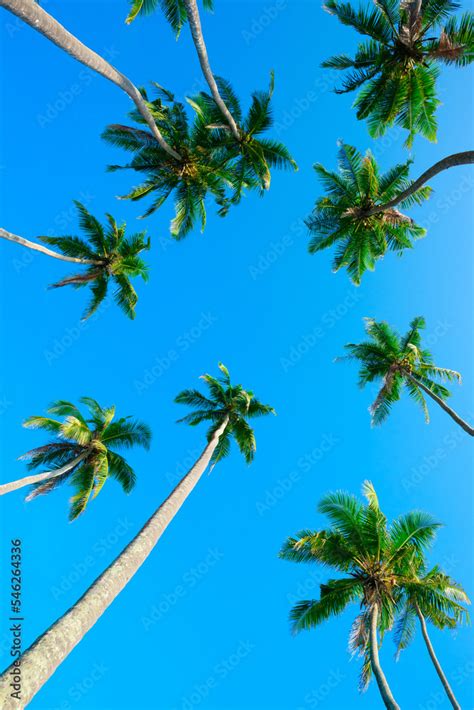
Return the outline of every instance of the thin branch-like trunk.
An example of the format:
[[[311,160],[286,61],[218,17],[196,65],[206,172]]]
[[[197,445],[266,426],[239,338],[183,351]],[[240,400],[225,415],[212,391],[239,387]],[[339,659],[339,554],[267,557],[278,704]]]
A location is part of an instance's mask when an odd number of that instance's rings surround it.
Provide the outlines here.
[[[427,170],[405,190],[398,194],[395,198],[384,204],[375,206],[363,214],[369,216],[382,212],[395,206],[413,194],[425,184],[426,182],[439,173],[450,168],[462,165],[474,163],[474,151],[465,151],[450,155],[436,163]]]
[[[444,688],[452,707],[456,710],[461,710],[461,707],[457,701],[448,681],[436,656],[435,652],[428,634],[426,623],[424,616],[419,608],[418,604],[415,604],[415,609],[419,619],[423,637],[433,664]]]
[[[166,141],[159,130],[144,100],[136,86],[125,76],[99,55],[81,42],[43,9],[35,0],[0,0],[0,5],[11,12],[69,54],[75,59],[112,82],[124,91],[132,100],[149,127],[160,146],[170,155],[178,161],[182,158]]]
[[[417,386],[430,397],[463,429],[470,435],[474,437],[474,428],[472,427],[465,421],[451,408],[446,404],[444,400],[433,392],[426,386],[416,378],[407,373],[406,376]]]
[[[375,603],[372,607],[370,613],[370,627],[369,631],[370,637],[370,656],[372,669],[383,701],[387,710],[400,710],[399,706],[396,702],[393,696],[385,676],[381,667],[379,659],[377,630],[378,622],[378,605]]]
[[[228,423],[227,417],[211,439],[195,464],[151,517],[141,530],[117,558],[91,586],[72,608],[68,611],[41,636],[33,644],[21,657],[21,705],[11,697],[10,676],[11,665],[0,677],[0,707],[4,710],[17,710],[29,702],[106,610],[140,568],[207,468],[220,437]]]
[[[60,468],[38,474],[34,474],[11,482],[0,485],[0,496],[27,486],[32,485],[55,478],[64,474],[76,466],[90,453],[87,451],[81,454],[70,462]]]
[[[216,103],[227,122],[236,140],[240,143],[241,137],[241,133],[233,117],[220,94],[210,65],[205,42],[202,30],[200,18],[196,0],[184,0],[187,15],[193,40],[198,56],[201,68]]]
[[[50,249],[40,244],[28,240],[12,233],[0,227],[0,238],[8,240],[44,254],[66,262],[90,265],[98,265],[102,263],[99,261],[73,257],[61,254]]]

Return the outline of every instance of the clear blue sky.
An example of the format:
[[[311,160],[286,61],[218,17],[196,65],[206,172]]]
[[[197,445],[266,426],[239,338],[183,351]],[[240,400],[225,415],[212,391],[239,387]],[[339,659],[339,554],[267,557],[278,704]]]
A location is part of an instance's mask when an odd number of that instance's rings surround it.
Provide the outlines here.
[[[140,297],[136,322],[129,322],[112,305],[85,326],[79,325],[86,294],[75,290],[47,291],[45,286],[69,271],[63,264],[7,243],[1,243],[2,330],[0,402],[2,482],[21,476],[25,469],[16,457],[42,440],[20,426],[25,416],[42,412],[51,399],[90,396],[149,422],[155,435],[151,452],[129,453],[139,478],[135,491],[128,497],[111,481],[78,522],[67,524],[67,488],[26,505],[20,492],[1,501],[1,568],[6,571],[10,537],[22,537],[24,550],[25,645],[32,641],[70,606],[133,536],[203,446],[205,431],[174,424],[181,411],[172,401],[179,389],[198,385],[197,377],[223,359],[236,379],[276,408],[278,417],[255,422],[259,454],[249,469],[236,452],[204,478],[137,576],[30,705],[35,710],[190,710],[294,710],[364,708],[381,706],[375,686],[364,697],[357,694],[358,661],[348,659],[347,637],[356,609],[312,632],[291,638],[287,618],[292,602],[316,595],[326,572],[282,562],[276,558],[283,539],[301,528],[322,526],[315,504],[327,490],[342,488],[358,493],[363,479],[371,479],[390,518],[415,507],[429,511],[445,524],[432,556],[472,593],[472,444],[443,412],[433,409],[429,427],[412,402],[401,401],[384,427],[371,430],[367,408],[374,392],[358,390],[354,365],[332,363],[345,343],[362,337],[364,316],[374,316],[404,330],[413,315],[426,315],[428,339],[439,364],[462,371],[465,384],[454,387],[453,407],[473,418],[472,264],[474,172],[460,167],[435,179],[432,200],[415,214],[430,226],[428,236],[401,259],[390,255],[355,289],[344,273],[331,274],[331,254],[307,255],[307,235],[301,223],[322,191],[311,168],[315,160],[334,167],[339,137],[364,150],[372,145],[384,169],[404,158],[403,137],[396,132],[374,144],[351,110],[352,97],[331,94],[333,78],[318,67],[325,56],[354,49],[356,35],[323,12],[318,1],[216,2],[216,12],[203,18],[213,69],[232,81],[244,103],[253,89],[267,86],[269,70],[275,68],[275,134],[288,145],[301,168],[297,174],[275,174],[271,190],[263,199],[250,195],[222,221],[210,206],[207,230],[176,244],[168,235],[171,203],[145,222],[135,222],[143,207],[114,199],[137,181],[132,174],[107,174],[104,166],[125,156],[99,139],[107,123],[124,122],[130,103],[115,86],[91,74],[37,34],[2,12],[2,226],[26,237],[77,232],[72,199],[81,199],[100,218],[107,210],[134,229],[148,228],[153,241],[150,284],[138,285]],[[90,46],[113,57],[115,64],[139,84],[157,80],[181,97],[204,86],[186,27],[178,44],[160,13],[125,27],[126,1],[47,3],[47,9]],[[440,80],[439,143],[416,139],[414,176],[444,155],[472,147],[472,70],[444,70]],[[396,665],[390,636],[383,645],[381,661],[403,710],[449,707],[419,636]],[[473,651],[468,629],[455,634],[432,632],[433,641],[463,708],[472,707]],[[8,578],[3,572],[0,587],[2,652],[7,640]]]

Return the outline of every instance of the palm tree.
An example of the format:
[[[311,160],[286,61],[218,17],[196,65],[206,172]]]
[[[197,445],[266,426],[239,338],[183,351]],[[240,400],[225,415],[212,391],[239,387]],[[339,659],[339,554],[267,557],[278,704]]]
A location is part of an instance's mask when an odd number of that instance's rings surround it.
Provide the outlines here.
[[[393,403],[400,400],[403,385],[411,397],[424,411],[426,422],[429,422],[429,414],[424,395],[429,396],[460,426],[470,435],[474,437],[474,429],[446,404],[445,400],[450,396],[450,391],[436,379],[442,382],[461,381],[461,375],[456,371],[435,366],[430,352],[422,346],[420,331],[425,328],[425,319],[419,316],[412,320],[408,332],[402,337],[385,322],[367,318],[365,329],[370,340],[357,344],[349,343],[345,347],[349,355],[338,359],[356,359],[362,364],[359,373],[359,386],[363,387],[367,384],[382,379],[382,386],[369,410],[371,412],[373,425],[381,424],[389,415]]]
[[[14,242],[61,260],[86,265],[87,269],[81,273],[72,275],[52,284],[51,289],[70,285],[76,288],[91,286],[92,298],[84,313],[83,320],[91,316],[100,306],[107,294],[108,287],[112,281],[115,288],[113,296],[117,304],[129,318],[135,318],[135,308],[139,298],[129,279],[140,276],[146,281],[148,280],[148,267],[140,256],[141,252],[150,248],[150,240],[146,238],[146,232],[137,233],[127,237],[125,233],[126,224],[118,225],[111,215],[106,215],[108,224],[105,228],[88,211],[82,203],[75,201],[79,216],[79,223],[87,239],[74,236],[39,236],[42,242],[55,246],[63,253],[56,252],[0,229],[0,236]]]
[[[358,119],[367,119],[369,132],[374,138],[383,135],[388,127],[397,124],[408,131],[406,146],[411,147],[415,135],[419,133],[431,141],[435,141],[437,132],[436,110],[440,102],[437,97],[436,82],[439,72],[438,63],[464,67],[474,60],[474,25],[472,13],[466,12],[460,18],[450,17],[459,6],[451,0],[409,0],[375,0],[375,6],[371,9],[365,7],[355,10],[350,3],[327,0],[325,9],[368,39],[358,45],[354,58],[344,54],[335,56],[324,62],[324,67],[340,70],[350,70],[337,94],[361,89],[354,103]]]
[[[398,600],[399,615],[395,627],[394,639],[397,646],[397,658],[404,649],[410,644],[414,637],[417,619],[418,619],[426,646],[431,659],[451,704],[456,710],[460,710],[460,706],[457,701],[439,662],[428,634],[426,620],[430,621],[437,629],[455,629],[463,620],[469,621],[469,615],[464,605],[470,603],[469,599],[461,586],[437,567],[427,570],[423,561],[418,561],[412,574],[400,587],[400,594]]]
[[[421,185],[412,191],[408,178],[410,161],[397,165],[382,175],[371,152],[367,151],[365,157],[352,146],[340,144],[338,156],[338,172],[328,171],[320,163],[313,166],[328,193],[316,202],[313,212],[306,222],[312,236],[308,248],[311,254],[336,245],[336,252],[333,264],[334,272],[345,267],[354,283],[358,285],[365,270],[374,270],[376,261],[385,255],[388,249],[400,254],[404,249],[413,247],[412,241],[425,235],[426,231],[393,205],[400,203],[402,210],[421,203],[429,197],[432,188]],[[404,199],[399,199],[401,193],[405,194]]]
[[[206,196],[212,196],[219,208],[219,214],[224,217],[232,203],[238,201],[243,189],[269,186],[269,166],[282,167],[294,166],[294,162],[281,144],[253,136],[271,126],[270,103],[271,91],[265,94],[256,93],[245,126],[246,131],[238,148],[230,144],[227,132],[214,124],[215,106],[204,93],[188,101],[194,110],[193,122],[190,126],[183,104],[175,101],[171,93],[156,84],[157,98],[148,104],[155,120],[171,145],[180,146],[182,159],[179,165],[160,148],[149,132],[140,128],[114,124],[108,127],[103,134],[105,141],[134,153],[131,162],[125,166],[112,165],[108,170],[131,169],[146,177],[145,181],[130,191],[123,199],[139,200],[148,195],[154,194],[154,200],[143,216],[148,216],[158,209],[173,192],[175,199],[175,217],[171,224],[171,233],[176,238],[183,238],[200,219],[202,230],[206,222]],[[229,85],[222,80],[218,80],[226,96],[231,97],[238,104]],[[143,124],[141,116],[135,111],[129,115],[135,122]]]
[[[169,146],[163,137],[138,89],[130,80],[99,55],[81,42],[50,15],[34,0],[0,0],[0,6],[5,8],[66,52],[75,59],[112,82],[124,91],[132,100],[157,141],[162,148],[166,152],[177,161],[181,160],[178,152]]]
[[[159,5],[178,37],[185,22],[189,21],[191,33],[202,71],[215,102],[231,131],[235,140],[240,143],[241,133],[237,122],[238,120],[225,98],[220,92],[220,88],[211,68],[202,29],[199,12],[196,0],[131,0],[131,10],[126,20],[129,25],[138,14],[148,14],[154,11]],[[203,5],[205,9],[213,10],[213,0],[203,0]]]
[[[88,411],[84,416],[78,407],[68,401],[58,400],[47,409],[47,414],[60,417],[63,421],[47,416],[31,416],[25,420],[24,427],[31,429],[40,429],[54,436],[52,441],[29,451],[19,458],[28,461],[28,469],[33,470],[45,468],[49,469],[0,486],[0,496],[33,484],[33,489],[26,499],[28,501],[40,495],[46,494],[66,482],[70,482],[75,490],[71,503],[69,519],[73,520],[84,512],[89,501],[97,496],[108,478],[113,478],[119,482],[126,494],[134,488],[136,478],[135,473],[126,460],[114,450],[141,445],[148,450],[152,434],[146,425],[129,417],[115,419],[115,407],[102,408],[93,398],[84,397],[79,400]]]
[[[319,531],[304,530],[289,538],[281,548],[280,558],[297,562],[316,562],[335,569],[343,576],[321,585],[319,600],[304,600],[297,603],[290,613],[293,631],[309,630],[334,616],[341,615],[351,603],[358,603],[361,609],[352,626],[349,642],[350,649],[363,657],[360,685],[360,691],[366,688],[373,672],[385,707],[391,710],[399,709],[380,664],[379,655],[379,637],[392,627],[396,612],[396,592],[399,581],[414,558],[420,557],[434,538],[438,523],[428,514],[416,511],[402,515],[389,525],[380,507],[372,483],[365,481],[362,491],[368,503],[361,504],[356,497],[341,491],[327,494],[318,504],[318,511],[329,518],[330,527]]]
[[[21,657],[22,689],[22,702],[27,704],[105,611],[142,565],[201,477],[209,464],[214,465],[228,454],[231,437],[236,441],[247,462],[252,461],[256,447],[254,433],[246,420],[272,413],[272,408],[259,402],[251,392],[231,383],[228,370],[220,363],[222,377],[202,376],[209,389],[209,396],[205,396],[196,390],[183,390],[175,400],[198,408],[182,420],[193,426],[205,421],[210,424],[207,434],[207,443],[200,457],[167,498],[152,515],[141,530],[117,558],[91,586],[72,608],[50,627]],[[17,706],[11,695],[9,668],[0,676],[0,704],[3,710],[14,710]]]

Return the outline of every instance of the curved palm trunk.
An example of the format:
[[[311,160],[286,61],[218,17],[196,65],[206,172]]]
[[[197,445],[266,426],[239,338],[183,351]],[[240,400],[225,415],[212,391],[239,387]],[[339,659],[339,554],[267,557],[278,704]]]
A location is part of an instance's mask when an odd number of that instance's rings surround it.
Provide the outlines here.
[[[207,467],[221,435],[228,423],[227,417],[207,445],[199,459],[147,522],[141,530],[117,558],[91,586],[72,608],[68,611],[41,636],[33,644],[21,657],[21,707],[27,704],[50,677],[61,663],[92,627],[139,569],[200,479]],[[0,677],[0,707],[4,710],[18,710],[19,706],[16,700],[10,697],[11,691],[9,673],[13,666],[9,666]]]
[[[366,214],[367,217],[384,211],[395,206],[410,196],[423,186],[426,182],[439,173],[452,167],[474,163],[474,151],[465,151],[459,153],[453,154],[437,162],[427,170],[405,190],[388,202],[382,205],[378,205],[369,210]]]
[[[167,143],[158,128],[147,106],[140,93],[133,83],[99,55],[87,47],[44,10],[40,6],[35,0],[0,0],[0,5],[11,12],[69,54],[75,59],[106,78],[118,86],[130,97],[145,120],[154,136],[160,145],[166,152],[177,160],[181,160],[181,156]]]
[[[60,468],[38,474],[34,474],[5,484],[0,485],[0,496],[27,486],[39,483],[63,475],[76,466],[88,455],[88,451],[83,453],[64,466]]]
[[[474,428],[472,427],[465,421],[451,408],[446,404],[444,400],[434,393],[427,387],[417,379],[411,375],[407,374],[408,378],[436,402],[459,426],[470,435],[474,437]]]
[[[430,640],[428,633],[425,619],[418,605],[415,603],[415,609],[419,619],[422,631],[422,634],[430,656],[434,666],[452,706],[456,710],[461,710],[461,707],[457,701],[446,677],[437,658]]]
[[[374,604],[370,613],[370,655],[372,668],[383,701],[387,710],[400,710],[399,706],[396,702],[392,694],[385,676],[381,667],[379,659],[377,630],[378,618],[378,605]]]
[[[102,262],[98,261],[72,257],[58,253],[40,244],[28,240],[12,233],[0,227],[0,238],[8,240],[26,247],[30,249],[35,250],[47,255],[66,262],[83,264],[88,265],[99,264]]]
[[[205,42],[202,30],[198,8],[195,0],[184,0],[184,2],[193,40],[199,59],[200,65],[213,97],[222,114],[223,114],[236,140],[240,142],[241,136],[238,126],[222,98],[220,94],[210,65]]]

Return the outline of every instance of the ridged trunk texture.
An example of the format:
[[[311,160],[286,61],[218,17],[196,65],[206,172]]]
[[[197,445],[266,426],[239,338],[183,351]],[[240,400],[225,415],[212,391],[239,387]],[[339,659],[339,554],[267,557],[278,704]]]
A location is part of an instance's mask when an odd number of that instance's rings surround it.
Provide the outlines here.
[[[396,702],[393,696],[385,676],[381,667],[379,659],[377,630],[378,618],[378,605],[374,604],[370,613],[370,653],[372,670],[374,674],[383,701],[387,710],[400,710],[399,706]]]
[[[41,8],[35,0],[0,0],[0,5],[11,12],[69,54],[75,59],[112,82],[120,88],[130,97],[145,120],[154,136],[160,145],[166,152],[177,160],[181,159],[180,155],[167,143],[158,128],[146,104],[137,88],[130,80],[94,51],[88,48],[51,16]]]
[[[86,451],[67,464],[57,469],[24,477],[20,479],[0,485],[0,496],[27,486],[36,484],[62,475],[74,467],[88,455]]]
[[[21,657],[21,701],[12,698],[9,674],[14,666],[10,666],[0,677],[0,707],[4,710],[17,710],[26,706],[63,661],[94,625],[139,569],[200,479],[207,467],[221,435],[228,423],[227,417],[214,435],[195,464],[156,511],[136,536],[116,559],[73,606],[41,636],[34,643]]]

